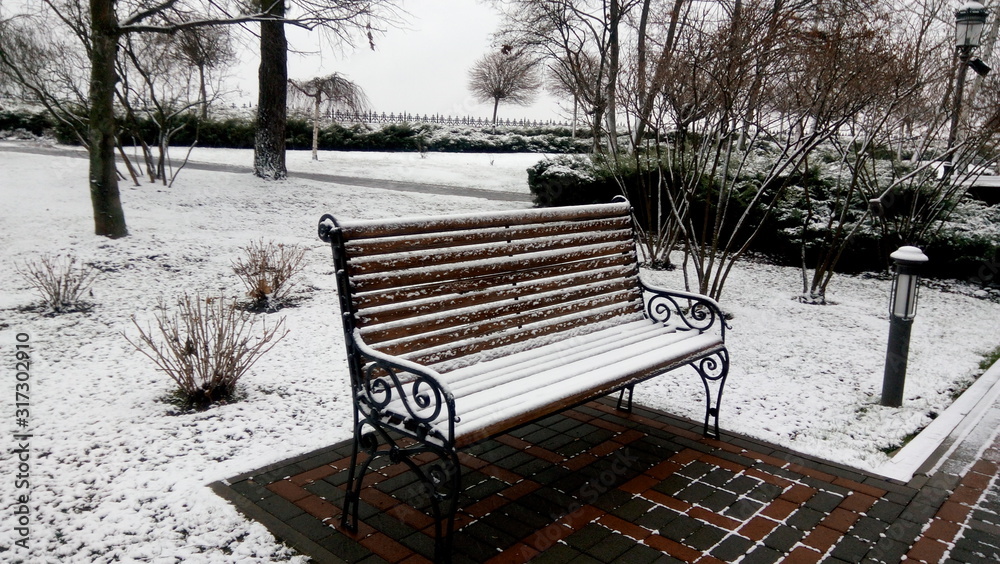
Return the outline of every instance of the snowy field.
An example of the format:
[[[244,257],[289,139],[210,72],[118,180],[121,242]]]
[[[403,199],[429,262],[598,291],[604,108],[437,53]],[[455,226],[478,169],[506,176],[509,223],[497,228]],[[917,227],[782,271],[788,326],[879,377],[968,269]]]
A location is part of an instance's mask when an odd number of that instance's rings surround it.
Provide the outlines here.
[[[15,535],[12,500],[30,491],[30,552],[0,553],[4,561],[57,562],[299,562],[260,525],[247,519],[206,487],[209,483],[347,439],[350,418],[347,374],[329,249],[316,238],[316,222],[324,212],[350,219],[518,208],[525,204],[354,188],[302,180],[268,183],[247,175],[185,170],[173,187],[122,184],[122,198],[131,235],[118,241],[94,237],[84,159],[0,152],[0,252],[4,258],[0,278],[0,350],[3,356],[5,455],[0,461],[1,547],[10,547]],[[881,449],[897,445],[947,407],[956,388],[971,381],[981,354],[1000,343],[1000,305],[965,294],[924,288],[915,324],[904,408],[878,407],[888,323],[886,316],[888,282],[874,278],[838,277],[829,289],[836,306],[807,306],[793,300],[799,286],[797,270],[745,263],[734,270],[722,301],[734,317],[728,337],[733,365],[723,400],[721,426],[727,429],[862,468],[875,468],[887,459]],[[158,299],[172,300],[186,292],[219,293],[242,298],[242,287],[230,268],[245,244],[263,238],[308,248],[299,305],[267,317],[283,316],[291,332],[243,378],[244,400],[200,413],[175,415],[164,399],[172,383],[121,336],[136,334],[129,317],[150,323]],[[290,170],[459,185],[527,193],[524,171],[539,155],[484,155],[324,153],[317,164],[304,152],[289,155]],[[103,271],[93,286],[92,311],[52,316],[27,308],[39,300],[13,268],[34,256],[71,253]],[[703,417],[701,384],[693,372],[655,379],[635,390],[637,402],[696,419]],[[30,416],[24,429],[15,427],[13,358],[18,334],[31,343]],[[14,432],[30,432],[28,488],[15,487]],[[249,166],[250,152],[201,150],[194,159]],[[679,272],[650,273],[654,283],[677,287]]]

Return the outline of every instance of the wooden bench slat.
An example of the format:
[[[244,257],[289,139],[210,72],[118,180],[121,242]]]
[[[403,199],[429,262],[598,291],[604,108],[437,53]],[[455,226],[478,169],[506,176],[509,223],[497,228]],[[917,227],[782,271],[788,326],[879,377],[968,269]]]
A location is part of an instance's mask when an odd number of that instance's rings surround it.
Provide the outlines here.
[[[339,226],[345,240],[370,237],[383,237],[465,230],[474,228],[497,227],[559,221],[570,221],[583,220],[613,216],[629,216],[632,211],[628,202],[585,206],[574,206],[513,211],[493,212],[446,216],[432,216],[391,220],[343,222]]]
[[[458,247],[493,242],[510,241],[584,232],[601,232],[631,229],[631,221],[628,216],[612,218],[506,227],[439,233],[429,233],[418,235],[354,239],[345,241],[345,248],[349,257],[364,257],[399,252]]]
[[[502,283],[494,280],[487,284],[485,289],[467,289],[461,292],[453,292],[451,298],[440,295],[429,298],[415,296],[413,300],[407,300],[407,295],[401,295],[389,304],[359,309],[355,315],[356,326],[361,328],[419,316],[497,302],[525,295],[532,295],[560,289],[566,289],[613,280],[627,280],[636,286],[638,278],[638,269],[634,264],[601,268],[589,269],[568,274],[524,281],[517,281]]]
[[[373,348],[392,355],[400,355],[433,347],[441,344],[460,341],[485,335],[501,333],[516,334],[519,327],[537,322],[550,320],[584,311],[596,310],[604,307],[618,304],[631,305],[641,310],[641,294],[637,288],[613,293],[521,312],[496,319],[492,319],[432,333],[414,335],[378,343],[372,343],[365,339]]]
[[[502,257],[456,265],[443,265],[427,268],[417,268],[394,272],[359,275],[351,278],[353,292],[375,291],[402,286],[409,286],[443,281],[494,275],[521,270],[526,270],[618,254],[630,254],[634,259],[634,248],[631,240],[612,243],[593,245],[518,255],[514,257]]]
[[[503,333],[483,336],[410,353],[399,355],[403,358],[421,364],[435,366],[441,363],[510,345],[516,345],[532,340],[573,330],[596,331],[598,323],[613,320],[618,324],[642,318],[641,304],[625,303],[618,303],[603,309],[590,311],[584,314],[573,315],[525,328],[515,333]],[[450,363],[447,368],[435,367],[442,371],[457,369],[462,364]],[[472,363],[478,361],[473,358]]]
[[[358,311],[418,300],[476,292],[496,287],[513,285],[577,273],[595,273],[608,268],[616,268],[624,275],[630,276],[639,271],[635,262],[629,255],[617,254],[592,259],[538,268],[534,270],[521,270],[480,277],[423,284],[398,288],[389,288],[378,291],[362,292],[355,287],[352,295],[353,301]]]
[[[560,304],[575,302],[573,306],[576,310],[592,308],[588,300],[593,298],[597,308],[606,304],[609,296],[626,295],[621,293],[633,289],[627,295],[634,299],[641,297],[635,290],[636,280],[619,279],[600,283],[540,293],[534,293],[517,298],[450,311],[446,310],[433,312],[428,315],[411,317],[394,323],[375,325],[360,329],[360,334],[366,343],[372,344],[430,333],[444,329],[478,323],[483,321],[503,319],[511,316],[528,317],[538,310],[542,310]]]
[[[353,276],[383,272],[393,272],[414,268],[429,268],[441,265],[467,263],[500,257],[507,257],[554,250],[596,245],[613,242],[626,242],[632,239],[632,230],[619,230],[608,232],[587,232],[570,234],[559,238],[538,238],[519,240],[511,242],[503,241],[450,249],[435,249],[361,257],[353,259],[349,262],[348,273]]]

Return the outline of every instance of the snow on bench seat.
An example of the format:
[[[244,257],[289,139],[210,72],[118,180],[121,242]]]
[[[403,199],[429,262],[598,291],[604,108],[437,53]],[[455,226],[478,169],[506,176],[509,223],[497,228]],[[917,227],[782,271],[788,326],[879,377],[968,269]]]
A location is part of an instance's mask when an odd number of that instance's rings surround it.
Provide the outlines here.
[[[605,394],[650,375],[675,368],[724,347],[719,335],[691,330],[682,330],[649,320],[641,320],[561,341],[441,374],[440,382],[454,395],[456,411],[461,420],[455,424],[456,446],[474,443],[495,433],[545,416],[584,399]],[[432,423],[443,433],[447,429],[442,416]]]

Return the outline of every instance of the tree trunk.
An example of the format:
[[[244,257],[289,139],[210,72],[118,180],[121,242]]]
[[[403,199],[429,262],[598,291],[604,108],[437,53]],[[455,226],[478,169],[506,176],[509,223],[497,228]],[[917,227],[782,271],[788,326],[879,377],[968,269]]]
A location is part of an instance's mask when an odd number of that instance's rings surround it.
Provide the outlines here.
[[[619,0],[611,0],[609,13],[609,49],[608,60],[609,64],[608,79],[606,86],[606,94],[607,104],[606,115],[608,134],[608,147],[610,154],[614,156],[618,154],[617,122],[617,83],[620,67],[619,25],[621,17]]]
[[[322,92],[317,92],[314,101],[313,126],[312,151],[312,160],[318,161],[318,147],[320,123],[320,110]]]
[[[204,64],[198,64],[199,78],[199,90],[201,102],[201,118],[203,121],[207,120],[207,111],[208,105],[205,66]]]
[[[285,36],[284,24],[279,21],[261,21],[259,81],[259,91],[254,158],[254,174],[261,178],[275,180],[286,178],[285,143],[287,83],[287,42]],[[284,2],[278,1],[270,5],[268,13],[276,18],[284,18]]]
[[[119,31],[113,8],[114,0],[90,0],[92,50],[90,55],[91,67],[89,98],[90,105],[88,138],[89,142],[89,184],[95,223],[95,234],[115,238],[123,237],[128,234],[120,198],[115,158],[117,127],[114,112],[114,96],[117,77],[115,66],[117,56]]]

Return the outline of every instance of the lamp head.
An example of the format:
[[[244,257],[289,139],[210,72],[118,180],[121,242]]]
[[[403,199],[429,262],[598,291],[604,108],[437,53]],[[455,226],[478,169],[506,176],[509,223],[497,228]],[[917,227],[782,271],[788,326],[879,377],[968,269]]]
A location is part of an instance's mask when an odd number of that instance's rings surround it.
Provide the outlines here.
[[[956,45],[959,49],[970,50],[980,45],[981,37],[989,12],[984,5],[975,0],[969,0],[956,11]]]
[[[890,314],[895,317],[909,321],[915,317],[918,293],[918,281],[917,266],[927,262],[928,258],[919,248],[911,246],[903,246],[889,256],[896,264],[896,272],[890,294]]]

